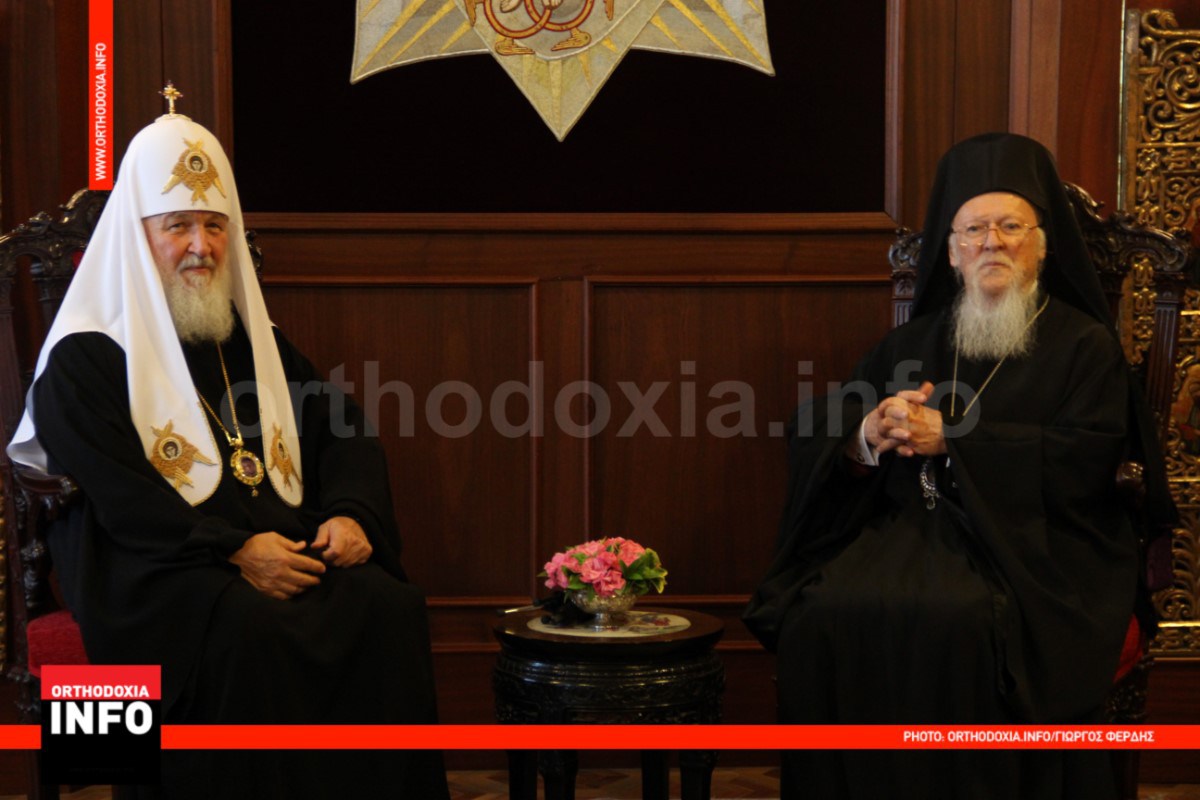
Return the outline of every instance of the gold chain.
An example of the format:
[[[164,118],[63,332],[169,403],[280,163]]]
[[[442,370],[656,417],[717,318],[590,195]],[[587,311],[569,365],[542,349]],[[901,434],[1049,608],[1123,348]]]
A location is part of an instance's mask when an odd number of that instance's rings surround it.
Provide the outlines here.
[[[236,433],[236,438],[232,436],[219,417],[197,388],[197,394],[206,409],[221,429],[231,447],[237,448],[244,446],[244,441],[240,432],[232,395],[231,386],[220,345],[218,342],[217,347],[220,364],[227,391],[233,423]]]
[[[252,488],[252,496],[258,497],[257,486],[263,479],[263,465],[258,456],[251,451],[244,449],[244,443],[236,413],[231,385],[220,344],[218,342],[217,348],[221,368],[226,387],[236,437],[232,435],[210,405],[197,388],[197,394],[204,407],[223,432],[231,448],[230,468],[235,478],[242,483]]]

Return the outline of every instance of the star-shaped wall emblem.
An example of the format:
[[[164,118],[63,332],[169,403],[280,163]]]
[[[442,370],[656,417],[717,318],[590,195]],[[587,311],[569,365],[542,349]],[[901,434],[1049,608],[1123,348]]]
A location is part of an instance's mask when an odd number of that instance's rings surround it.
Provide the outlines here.
[[[491,53],[561,141],[568,133],[630,48],[724,59],[773,75],[761,0],[358,0],[358,21],[351,81],[355,82],[383,70],[424,60],[460,55]]]

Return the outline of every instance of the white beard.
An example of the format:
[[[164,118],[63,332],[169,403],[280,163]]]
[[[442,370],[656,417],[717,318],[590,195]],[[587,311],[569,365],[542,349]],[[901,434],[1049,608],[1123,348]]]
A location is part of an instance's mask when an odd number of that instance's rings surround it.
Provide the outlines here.
[[[964,356],[973,360],[989,359],[997,360],[1010,356],[1022,356],[1029,352],[1034,341],[1035,327],[1030,323],[1037,311],[1037,283],[1033,282],[1026,291],[1013,285],[999,299],[993,300],[967,286],[959,294],[954,306],[953,338],[957,350]]]
[[[221,343],[228,339],[234,328],[234,313],[231,305],[232,293],[232,280],[230,271],[227,267],[214,271],[212,278],[199,279],[194,277],[191,284],[181,276],[180,271],[192,266],[205,265],[216,268],[211,258],[203,259],[195,255],[188,255],[164,282],[166,300],[178,335],[181,341],[188,344]]]

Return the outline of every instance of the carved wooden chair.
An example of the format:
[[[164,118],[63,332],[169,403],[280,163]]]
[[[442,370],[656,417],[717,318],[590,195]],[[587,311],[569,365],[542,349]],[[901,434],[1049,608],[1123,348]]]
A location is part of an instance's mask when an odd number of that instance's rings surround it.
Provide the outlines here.
[[[1186,240],[1138,223],[1130,213],[1114,212],[1106,218],[1099,216],[1100,205],[1081,188],[1067,181],[1065,187],[1107,297],[1127,359],[1139,375],[1158,423],[1159,442],[1165,442],[1168,416],[1172,400],[1180,311],[1187,283],[1187,271],[1195,254]],[[1132,620],[1116,677],[1107,699],[1106,716],[1110,723],[1133,724],[1145,721],[1148,675],[1152,662],[1146,633],[1138,628],[1136,620]],[[889,253],[893,285],[893,326],[909,320],[916,279],[916,266],[922,243],[922,234],[902,227]],[[1137,800],[1138,751],[1114,751],[1113,758],[1120,800]],[[1142,465],[1126,461],[1116,474],[1117,489],[1136,507],[1144,493]]]
[[[88,660],[77,623],[56,597],[50,555],[46,542],[46,525],[81,495],[69,476],[51,475],[10,462],[0,446],[0,513],[0,552],[5,558],[4,583],[0,590],[0,604],[6,629],[0,637],[0,658],[5,676],[19,685],[18,708],[22,723],[40,724],[40,671],[44,664],[87,664]],[[18,349],[18,336],[35,329],[38,342],[47,334],[110,193],[80,189],[54,217],[44,211],[0,238],[0,430],[5,445],[11,440],[24,410],[25,396],[32,379],[34,363],[23,364]],[[22,268],[26,263],[39,308],[39,323],[18,324],[14,319],[13,290],[22,288]],[[39,751],[31,751],[28,761],[29,798],[57,799],[60,787],[41,784]],[[260,273],[262,258],[251,231],[246,233],[255,270]]]

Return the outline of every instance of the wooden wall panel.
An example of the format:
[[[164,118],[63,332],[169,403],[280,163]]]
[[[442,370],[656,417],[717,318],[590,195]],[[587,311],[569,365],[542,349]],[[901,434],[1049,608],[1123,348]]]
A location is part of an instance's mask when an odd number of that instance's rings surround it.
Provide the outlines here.
[[[612,417],[590,442],[591,532],[631,536],[656,548],[670,571],[669,594],[745,596],[766,569],[786,487],[784,428],[802,394],[824,393],[827,382],[848,379],[849,362],[867,351],[888,326],[887,284],[879,280],[831,284],[818,280],[749,282],[677,279],[668,283],[652,277],[633,282],[603,280],[591,283],[589,377],[608,401]]]
[[[1042,142],[1054,153],[1057,146],[1058,132],[1059,47],[1062,18],[1062,0],[1013,0],[1011,49],[1009,130],[1023,134]]]
[[[899,94],[899,115],[894,123],[899,133],[894,153],[897,191],[893,196],[899,207],[888,209],[902,224],[914,228],[921,226],[937,161],[952,144],[977,133],[1007,129],[1011,33],[1011,0],[893,0],[889,7],[895,32],[893,63],[898,72],[894,90]]]
[[[230,6],[224,2],[196,2],[192,0],[161,0],[163,50],[161,72],[164,78],[173,80],[187,95],[180,110],[210,128],[226,146],[232,148],[232,118],[221,98],[232,90],[231,75]]]
[[[954,70],[955,92],[954,103],[954,140],[958,141],[980,133],[1007,130],[1009,89],[1011,25],[1012,19],[1011,0],[972,0],[958,3],[955,53],[957,58]]]
[[[87,176],[91,128],[89,118],[90,88],[80,68],[89,69],[92,61],[86,29],[81,29],[64,17],[64,13],[83,13],[87,5],[77,0],[68,0],[62,8],[56,8],[56,45],[52,51],[55,61],[55,74],[60,77],[57,89],[51,96],[58,105],[54,117],[57,121],[57,133],[71,138],[75,146],[62,150],[58,162],[58,189],[68,197]],[[25,120],[25,124],[39,125],[42,121],[35,115]],[[48,137],[48,142],[53,142],[53,137]]]
[[[164,76],[164,57],[166,51],[178,52],[197,40],[191,37],[163,39],[163,11],[160,0],[123,0],[114,4],[114,105],[112,119],[114,161],[119,164],[131,139],[141,128],[166,111],[166,103],[159,94],[168,79],[179,81],[177,76]],[[181,112],[187,107],[181,104]]]
[[[300,277],[338,276],[351,268],[356,275],[421,277],[466,275],[527,276],[548,279],[607,274],[784,274],[885,275],[887,250],[896,226],[885,214],[778,215],[762,220],[748,214],[730,221],[723,215],[665,215],[657,217],[593,214],[545,215],[532,224],[527,218],[481,217],[466,214],[420,215],[264,214],[246,214],[246,226],[256,231],[267,258],[266,280]]]
[[[86,24],[81,28],[77,20],[87,20],[86,0],[64,0],[58,3],[33,3],[16,0],[0,1],[0,19],[4,24],[1,48],[0,90],[4,96],[0,106],[0,220],[6,228],[23,221],[36,212],[65,201],[86,177],[83,156],[85,142],[86,52]],[[65,138],[74,145],[70,151],[58,145]]]
[[[229,7],[227,2],[195,2],[191,0],[122,0],[114,5],[114,37],[115,65],[114,76],[113,151],[116,164],[122,158],[129,141],[141,128],[166,111],[165,102],[159,93],[169,79],[185,93],[176,110],[208,126],[229,150],[232,140],[232,121],[223,98],[232,91],[229,46]],[[85,33],[87,16],[85,9],[78,18]],[[76,184],[87,177],[82,174]]]
[[[81,28],[77,20],[87,20],[86,0],[63,0],[57,3],[32,3],[19,0],[0,0],[0,131],[0,223],[5,231],[43,210],[54,211],[87,179],[84,158],[87,134],[85,116],[87,54],[86,49],[86,24]],[[36,314],[36,294],[29,280],[20,280],[12,298],[17,319],[33,319]],[[35,356],[38,344],[37,325],[17,332],[18,356],[27,364]]]
[[[587,441],[571,435],[555,424],[546,428],[542,442],[536,491],[539,525],[544,543],[573,543],[583,537],[572,535],[588,530],[590,519],[587,509]],[[545,359],[544,379],[547,386],[564,387],[583,375],[586,361],[584,329],[580,322],[586,315],[585,285],[583,280],[546,280],[538,285],[538,313],[536,323],[540,351]],[[551,555],[544,550],[532,555],[530,567],[537,570]]]
[[[482,281],[444,285],[272,285],[267,293],[273,319],[324,374],[333,373],[373,419],[387,455],[397,515],[405,544],[404,562],[411,579],[432,595],[525,595],[533,588],[527,555],[536,531],[531,494],[533,438],[503,435],[491,421],[489,400],[505,381],[528,382],[529,364],[538,359],[532,347],[530,286],[493,284]],[[519,422],[527,412],[517,400],[508,404],[508,419]],[[479,418],[473,426],[467,395],[479,403]]]
[[[1078,182],[1109,209],[1115,209],[1120,136],[1119,125],[1119,78],[1123,25],[1121,0],[1062,0],[1062,31],[1059,71],[1058,138],[1055,150],[1060,169],[1065,179]]]
[[[898,195],[900,206],[892,211],[902,224],[914,228],[921,226],[937,161],[954,139],[954,84],[957,2],[953,0],[898,0],[889,6],[901,31],[898,58],[901,117],[896,121],[900,131],[898,152],[892,155],[899,160]],[[922,113],[913,113],[919,107]]]

